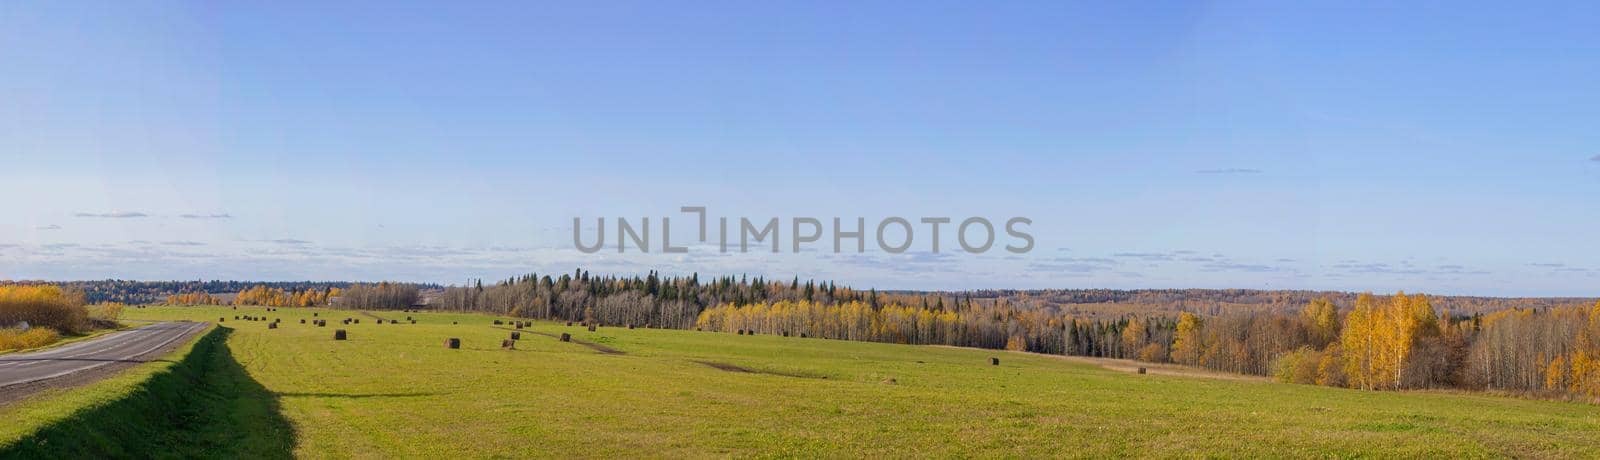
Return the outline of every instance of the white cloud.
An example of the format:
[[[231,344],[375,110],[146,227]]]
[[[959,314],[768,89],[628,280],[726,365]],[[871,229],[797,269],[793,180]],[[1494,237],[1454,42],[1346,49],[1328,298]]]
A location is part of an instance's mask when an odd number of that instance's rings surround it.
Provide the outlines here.
[[[94,218],[141,218],[148,217],[148,215],[141,212],[119,211],[113,211],[115,212],[99,213],[95,213],[79,212],[74,214],[75,217]]]

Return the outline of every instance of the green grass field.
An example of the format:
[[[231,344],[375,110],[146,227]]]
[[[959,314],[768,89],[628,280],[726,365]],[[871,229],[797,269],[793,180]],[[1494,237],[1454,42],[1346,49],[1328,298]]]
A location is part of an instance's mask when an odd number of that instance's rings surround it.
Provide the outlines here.
[[[191,454],[336,458],[450,457],[961,456],[996,457],[1207,456],[1600,457],[1600,406],[1465,394],[1370,392],[1262,382],[1131,374],[1048,356],[978,350],[681,331],[611,328],[593,331],[542,322],[525,331],[513,352],[499,349],[510,331],[494,327],[489,317],[475,315],[379,312],[386,319],[418,318],[420,324],[378,324],[363,313],[319,309],[153,307],[127,310],[128,319],[215,321],[226,316],[214,341],[182,363],[203,362],[207,377],[168,379],[202,386],[207,398],[183,408],[213,423],[173,422],[193,435],[168,439]],[[147,393],[122,377],[0,409],[0,419],[21,421],[0,433],[0,444],[35,446],[33,452],[94,453],[92,442],[61,452],[38,446],[47,432],[67,436],[78,423],[109,443],[140,443],[84,418],[120,414],[104,407]],[[238,313],[284,319],[281,328],[232,319]],[[330,321],[327,328],[298,323],[315,313]],[[585,343],[564,343],[546,335],[564,332]],[[454,351],[442,345],[447,337],[461,338],[464,347]],[[335,328],[349,330],[350,341],[332,341]],[[361,324],[338,325],[344,317],[361,318]],[[150,375],[142,367],[127,375]]]

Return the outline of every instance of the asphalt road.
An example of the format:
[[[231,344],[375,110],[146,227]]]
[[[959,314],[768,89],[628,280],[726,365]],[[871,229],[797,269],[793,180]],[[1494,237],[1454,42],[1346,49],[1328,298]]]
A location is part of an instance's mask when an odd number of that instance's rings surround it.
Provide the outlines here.
[[[206,328],[209,323],[173,322],[162,322],[124,331],[115,332],[90,340],[36,352],[0,355],[0,389],[23,386],[37,382],[47,384],[54,379],[65,379],[81,373],[119,364],[123,367],[132,363],[142,363],[155,358],[155,354]]]

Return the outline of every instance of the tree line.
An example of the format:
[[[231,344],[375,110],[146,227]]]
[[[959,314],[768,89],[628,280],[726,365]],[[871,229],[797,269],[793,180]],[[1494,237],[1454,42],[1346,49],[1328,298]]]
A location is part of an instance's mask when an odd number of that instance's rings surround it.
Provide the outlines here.
[[[808,301],[720,305],[703,311],[695,325],[700,329],[725,332],[750,331],[761,333],[913,344],[937,344],[1184,364],[1228,372],[1276,377],[1279,381],[1374,390],[1457,388],[1600,398],[1600,301],[1592,307],[1569,306],[1540,309],[1517,309],[1465,315],[1434,307],[1428,296],[1399,293],[1385,298],[1360,293],[1351,309],[1343,311],[1328,299],[1315,299],[1295,313],[1240,312],[1209,317],[1183,311],[1176,318],[1132,315],[1114,319],[1079,318],[1043,310],[1019,309],[1002,302],[991,304],[958,302],[952,311],[892,304],[876,307],[860,302],[826,305]]]
[[[263,285],[257,285],[241,290],[229,301],[205,292],[186,292],[167,296],[164,303],[168,305],[225,305],[283,307],[311,307],[326,306],[348,308],[404,309],[416,306],[423,300],[418,284],[381,282],[367,284],[357,283],[347,284],[345,288],[329,287],[324,289],[312,288],[301,290],[291,290]]]
[[[697,273],[686,276],[662,276],[653,271],[643,277],[597,276],[581,269],[557,275],[530,274],[498,281],[487,286],[479,279],[462,286],[449,286],[429,304],[432,308],[454,311],[479,311],[497,314],[550,320],[589,321],[616,325],[629,324],[684,329],[691,328],[702,311],[709,307],[725,303],[739,304],[803,299],[824,304],[879,298],[876,292],[864,293],[828,282],[807,281],[803,283],[797,278],[787,282],[775,282],[759,277],[740,277],[726,276],[702,281]]]
[[[238,292],[260,286],[294,292],[309,290],[327,290],[331,288],[344,289],[358,283],[339,281],[249,281],[239,280],[145,281],[108,279],[110,280],[97,280],[56,282],[36,281],[9,281],[5,283],[23,285],[53,285],[81,293],[87,303],[118,302],[128,304],[151,304],[164,303],[170,296],[195,293],[207,293],[214,296]],[[437,290],[444,286],[432,283],[413,283],[419,290]]]

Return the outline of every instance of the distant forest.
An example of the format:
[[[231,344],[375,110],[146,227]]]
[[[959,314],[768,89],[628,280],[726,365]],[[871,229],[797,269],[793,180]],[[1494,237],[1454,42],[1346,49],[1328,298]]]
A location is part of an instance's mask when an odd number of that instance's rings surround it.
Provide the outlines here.
[[[1359,293],[1325,291],[1223,289],[1048,289],[1044,290],[981,290],[956,292],[882,291],[879,299],[940,298],[948,304],[958,301],[989,305],[1004,303],[1027,309],[1053,309],[1078,317],[1118,317],[1130,314],[1175,316],[1182,311],[1211,316],[1239,312],[1294,313],[1316,299],[1328,299],[1341,308],[1353,308]],[[66,282],[12,281],[0,282],[6,284],[52,284],[82,293],[87,303],[118,302],[128,304],[165,303],[170,296],[184,294],[207,294],[231,303],[233,295],[259,287],[292,293],[350,288],[356,282],[302,281],[259,282],[255,281],[162,281],[95,280]],[[669,300],[687,300],[699,310],[722,303],[785,300],[783,296],[772,297],[764,293],[767,287],[788,283],[802,294],[786,300],[804,299],[804,285],[812,285],[814,300],[827,300],[843,292],[843,300],[867,300],[872,291],[856,294],[855,290],[826,281],[770,280],[759,277],[731,276],[716,279],[722,285],[708,292],[697,293],[692,300],[680,295]],[[1510,298],[1455,296],[1429,296],[1435,307],[1461,314],[1473,314],[1515,309],[1532,310],[1595,303],[1596,298]],[[548,278],[552,287],[563,279],[571,280],[593,276],[579,270],[565,275],[523,276],[482,285],[482,281],[470,281],[464,286],[488,289],[497,286],[525,282],[530,278]],[[445,285],[433,283],[390,283],[416,287],[422,300],[437,306],[443,305]],[[673,284],[656,274],[642,277],[627,277],[627,284],[648,286],[650,276],[656,276],[658,283]],[[700,284],[698,274],[680,278]],[[818,299],[822,290],[831,291],[831,295]],[[734,290],[730,285],[748,285]]]
[[[29,281],[0,282],[0,284],[51,284],[82,293],[85,301],[91,304],[113,302],[128,304],[152,304],[165,302],[170,296],[196,293],[220,296],[241,292],[257,287],[293,292],[302,291],[327,291],[332,288],[345,289],[356,283],[348,282],[301,281],[279,282],[233,281],[143,281],[121,280],[95,280],[87,281],[53,282]],[[406,283],[423,290],[440,290],[442,285],[426,283]]]

